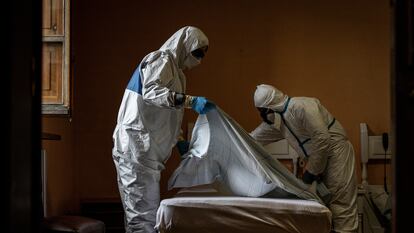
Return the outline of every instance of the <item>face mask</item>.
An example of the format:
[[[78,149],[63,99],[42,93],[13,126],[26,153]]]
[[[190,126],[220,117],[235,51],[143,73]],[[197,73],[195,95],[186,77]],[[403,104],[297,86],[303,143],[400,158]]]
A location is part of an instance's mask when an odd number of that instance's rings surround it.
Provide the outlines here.
[[[270,123],[271,121],[273,125],[275,118],[275,116],[277,114],[272,113],[268,113],[266,116],[267,119]]]
[[[281,122],[281,115],[277,113],[273,113],[273,125],[276,129],[280,130]]]
[[[264,108],[260,108],[259,110],[260,114],[261,117],[264,122],[270,125],[274,124],[273,123],[272,119],[269,119],[268,117],[269,115],[274,115],[272,110]],[[270,116],[270,118],[274,118],[271,116]]]
[[[183,64],[185,70],[186,69],[191,69],[200,64],[201,64],[201,59],[198,59],[194,57],[194,56],[190,54],[185,60]]]
[[[261,118],[262,118],[264,122],[270,125],[272,125],[276,128],[280,130],[281,121],[281,117],[280,114],[278,114],[269,109],[264,108],[260,108],[262,109],[259,109]]]

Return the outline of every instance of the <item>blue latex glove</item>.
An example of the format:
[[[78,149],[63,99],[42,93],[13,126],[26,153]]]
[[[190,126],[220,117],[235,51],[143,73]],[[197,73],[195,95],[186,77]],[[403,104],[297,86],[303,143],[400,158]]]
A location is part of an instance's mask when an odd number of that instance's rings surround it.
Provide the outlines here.
[[[194,97],[194,99],[192,105],[192,109],[198,113],[201,114],[205,114],[212,109],[215,108],[215,104],[212,102],[208,100],[204,97]]]
[[[187,141],[181,140],[176,143],[177,148],[181,156],[182,156],[187,153],[189,149],[189,144],[191,144]]]

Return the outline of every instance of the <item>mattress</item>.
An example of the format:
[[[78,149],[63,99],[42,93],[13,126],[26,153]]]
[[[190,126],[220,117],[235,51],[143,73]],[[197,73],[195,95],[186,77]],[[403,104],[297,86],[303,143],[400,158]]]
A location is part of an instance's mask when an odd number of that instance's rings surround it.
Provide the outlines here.
[[[157,213],[157,219],[156,228],[162,233],[200,233],[204,232],[215,233],[230,233],[234,232],[241,233],[256,232],[265,233],[329,233],[331,226],[331,213],[328,208],[314,201],[295,199],[285,199],[263,198],[243,197],[229,196],[220,192],[213,188],[206,186],[185,189],[178,193],[176,197],[162,200]]]

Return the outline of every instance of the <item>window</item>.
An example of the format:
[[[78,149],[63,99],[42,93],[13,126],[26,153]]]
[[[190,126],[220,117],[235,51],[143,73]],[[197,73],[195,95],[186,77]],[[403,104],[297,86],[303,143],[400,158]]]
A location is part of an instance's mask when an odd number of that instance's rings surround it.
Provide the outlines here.
[[[68,114],[70,109],[70,68],[69,29],[69,0],[43,0],[43,4],[42,41],[42,114]]]

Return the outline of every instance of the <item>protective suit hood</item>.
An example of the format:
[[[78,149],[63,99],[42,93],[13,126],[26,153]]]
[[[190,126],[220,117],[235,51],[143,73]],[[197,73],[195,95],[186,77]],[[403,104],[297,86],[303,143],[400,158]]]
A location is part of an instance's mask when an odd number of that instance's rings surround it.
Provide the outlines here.
[[[274,87],[270,85],[264,84],[260,84],[262,85],[258,85],[254,94],[254,101],[255,107],[266,108],[272,109],[272,110],[280,112],[283,110],[284,106],[288,99],[288,96],[286,95],[282,92]]]
[[[199,29],[195,27],[191,26],[187,26],[182,28],[175,33],[163,44],[159,50],[169,53],[173,56],[174,61],[180,69],[190,69],[201,63],[199,62],[201,61],[191,55],[191,52],[195,50],[209,45],[208,39],[204,33]]]

